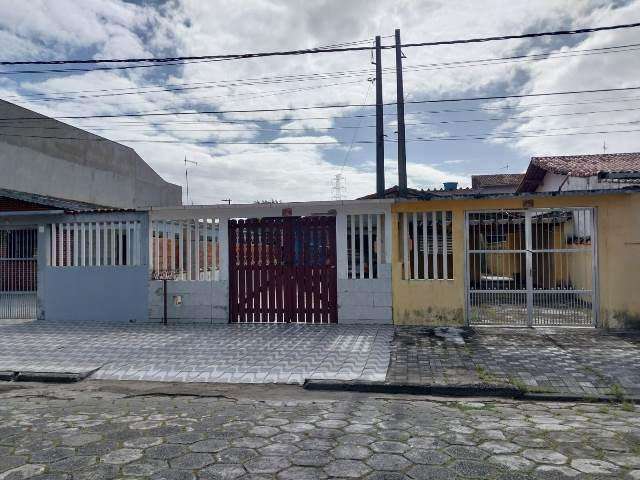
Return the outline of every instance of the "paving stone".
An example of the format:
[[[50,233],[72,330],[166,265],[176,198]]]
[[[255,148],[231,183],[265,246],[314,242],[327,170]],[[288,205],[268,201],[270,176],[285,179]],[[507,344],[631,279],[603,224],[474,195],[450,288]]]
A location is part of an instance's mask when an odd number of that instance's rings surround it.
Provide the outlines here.
[[[124,449],[118,449],[111,452],[101,458],[101,462],[109,464],[122,464],[129,463],[133,461],[137,460],[142,457],[142,451],[138,449],[122,448]]]
[[[542,465],[537,467],[535,471],[535,476],[541,480],[563,480],[575,478],[582,474],[578,471],[573,469],[565,466],[546,465]]]
[[[444,449],[444,452],[452,457],[460,459],[481,460],[489,456],[489,454],[485,451],[476,447],[454,445]]]
[[[163,441],[162,437],[139,437],[134,439],[128,440],[123,443],[124,447],[130,448],[145,449],[153,446],[160,445]]]
[[[210,466],[200,471],[198,474],[198,479],[223,480],[230,480],[238,478],[244,475],[247,473],[244,467],[239,464],[227,464],[222,463]]]
[[[0,472],[8,470],[22,465],[28,462],[26,456],[9,455],[4,457],[0,457]]]
[[[228,441],[219,439],[210,439],[208,440],[199,441],[188,446],[188,447],[192,452],[205,453],[218,452],[230,446],[230,444]]]
[[[318,467],[326,465],[331,459],[324,451],[314,450],[302,450],[290,456],[290,459],[293,464],[301,466],[311,466]]]
[[[479,445],[479,448],[487,451],[494,454],[504,454],[519,452],[522,448],[518,445],[513,443],[507,442],[489,441],[491,442],[485,442]]]
[[[619,467],[612,463],[601,460],[595,459],[576,459],[571,462],[571,467],[581,472],[589,474],[611,474],[616,473],[619,469]]]
[[[58,447],[56,448],[50,448],[33,452],[30,458],[30,462],[35,464],[40,463],[49,463],[64,459],[72,456],[75,454],[75,450],[71,448]],[[1,466],[4,460],[0,460],[0,464]],[[3,458],[8,458],[8,455]],[[2,469],[0,466],[0,470]]]
[[[220,463],[231,464],[241,464],[246,462],[252,458],[258,455],[256,451],[252,449],[246,448],[236,447],[232,447],[217,453],[217,459]]]
[[[203,468],[215,462],[215,458],[211,454],[205,453],[189,453],[169,460],[170,466],[175,469],[184,469],[191,470]]]
[[[514,455],[496,455],[489,457],[489,461],[505,467],[511,470],[522,471],[526,470],[530,470],[534,465],[532,462],[522,457]]]
[[[401,454],[405,452],[408,448],[406,444],[400,442],[390,441],[382,441],[378,442],[374,442],[368,446],[375,452],[382,453],[396,453]]]
[[[412,462],[418,464],[440,465],[449,461],[451,457],[445,453],[440,451],[434,450],[415,449],[411,449],[404,453],[405,457]]]
[[[481,478],[483,479],[495,476],[499,469],[486,462],[482,462],[469,460],[457,460],[447,467],[464,478]]]
[[[135,462],[124,465],[122,470],[124,475],[127,475],[137,477],[144,477],[153,475],[156,473],[168,468],[168,463],[162,460],[144,459],[138,462]]]
[[[341,445],[330,451],[331,453],[336,459],[350,459],[361,460],[366,458],[370,456],[372,452],[367,448],[362,446],[354,445]]]
[[[74,456],[49,464],[49,469],[54,472],[58,471],[65,472],[73,473],[84,468],[94,465],[96,462],[96,458],[93,456]]]
[[[6,470],[0,474],[0,480],[19,480],[29,478],[40,474],[45,471],[45,466],[40,464],[23,464],[23,465]]]
[[[80,447],[92,443],[99,441],[102,437],[99,434],[81,433],[79,434],[69,435],[62,438],[60,443],[65,446],[74,447]]]
[[[324,467],[324,471],[330,476],[351,478],[359,478],[371,471],[371,470],[366,464],[361,461],[355,460],[334,460]]]
[[[376,470],[397,471],[403,470],[412,464],[405,457],[395,454],[377,453],[366,459],[365,463]]]
[[[275,473],[285,469],[291,465],[290,461],[287,458],[278,456],[258,456],[245,463],[245,467],[249,473]]]
[[[309,467],[294,466],[286,469],[277,474],[277,478],[280,480],[313,480],[326,479],[327,475],[319,468]]]
[[[169,469],[158,472],[150,477],[153,480],[195,480],[196,476],[192,472],[185,470]]]
[[[145,450],[145,456],[149,458],[164,460],[168,460],[179,456],[184,454],[189,451],[185,446],[181,445],[169,444],[163,444],[157,446],[151,447]]]
[[[290,456],[299,451],[300,449],[296,446],[291,444],[281,443],[273,443],[259,449],[260,454],[265,455],[286,456]]]
[[[449,469],[443,467],[428,465],[416,465],[408,470],[407,473],[410,478],[417,480],[451,480],[455,478],[455,474]]]
[[[552,450],[532,449],[528,449],[521,452],[524,457],[537,463],[552,464],[557,465],[561,465],[567,462],[567,457],[562,454]]]

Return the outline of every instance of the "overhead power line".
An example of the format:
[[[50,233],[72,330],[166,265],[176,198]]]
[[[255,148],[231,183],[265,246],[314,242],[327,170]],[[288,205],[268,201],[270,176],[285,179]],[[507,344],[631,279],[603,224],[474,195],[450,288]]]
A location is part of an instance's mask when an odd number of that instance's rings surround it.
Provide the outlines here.
[[[192,56],[180,56],[157,58],[152,57],[140,58],[128,58],[80,59],[21,61],[0,61],[0,65],[54,65],[77,64],[126,63],[167,63],[181,61],[219,60],[230,60],[254,58],[344,52],[355,51],[371,51],[375,47],[369,46],[346,46],[340,47],[319,48],[250,53]],[[583,34],[604,31],[635,28],[640,26],[640,22],[597,27],[591,27],[578,29],[551,31],[522,34],[435,41],[402,44],[401,48],[421,47],[489,42],[550,36]],[[396,45],[383,45],[381,49],[393,49]]]
[[[75,119],[108,118],[147,117],[216,114],[257,113],[267,113],[297,111],[320,109],[335,109],[357,107],[374,107],[376,104],[335,104],[331,105],[325,105],[255,109],[222,110],[163,112],[147,112],[93,115],[72,115],[51,117],[57,119]],[[569,95],[640,90],[640,86],[596,89],[522,94],[469,97],[461,98],[439,99],[429,99],[406,101],[407,104],[422,104],[473,101],[481,101],[507,99],[515,99],[539,97]],[[16,117],[12,118],[0,118],[0,121],[35,120],[43,120],[43,117]],[[383,104],[389,106],[397,105],[394,101]]]
[[[477,134],[466,136],[434,137],[427,137],[407,138],[407,142],[467,141],[495,139],[512,139],[559,136],[592,135],[597,135],[615,133],[633,133],[640,132],[640,129],[630,129],[628,130],[604,130],[600,131],[529,134],[525,132],[516,132]],[[351,144],[351,142],[341,141],[304,141],[300,142],[282,141],[201,141],[195,140],[188,142],[192,145],[199,146],[239,145],[287,146],[296,145],[315,145],[338,146]],[[99,137],[91,139],[76,137],[65,137],[34,135],[24,135],[0,133],[0,137],[9,137],[82,141],[105,142],[165,144],[185,144],[184,140],[136,139],[119,139],[113,140]],[[373,140],[361,140],[353,142],[357,144],[376,144]],[[385,139],[386,143],[398,143],[394,140]],[[637,124],[638,122],[620,122],[620,124]],[[547,132],[554,129],[535,131],[536,132]]]

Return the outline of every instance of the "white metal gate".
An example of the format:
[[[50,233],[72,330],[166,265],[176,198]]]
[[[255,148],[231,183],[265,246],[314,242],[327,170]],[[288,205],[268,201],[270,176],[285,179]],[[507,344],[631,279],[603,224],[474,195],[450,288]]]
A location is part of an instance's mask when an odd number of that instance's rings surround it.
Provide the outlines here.
[[[472,325],[548,326],[596,326],[597,298],[596,223],[595,210],[591,208],[552,208],[544,209],[510,210],[467,212],[465,225],[466,273],[465,283],[467,322]]]
[[[37,313],[37,301],[36,297],[37,287],[37,230],[30,228],[0,228],[0,319],[26,319],[35,318]]]

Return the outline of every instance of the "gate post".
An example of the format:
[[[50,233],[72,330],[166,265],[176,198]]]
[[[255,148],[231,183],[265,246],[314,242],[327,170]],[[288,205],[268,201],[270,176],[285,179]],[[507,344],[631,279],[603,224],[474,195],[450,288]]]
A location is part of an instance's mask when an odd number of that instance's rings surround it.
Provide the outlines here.
[[[525,220],[526,264],[526,290],[527,312],[527,325],[532,328],[533,320],[533,289],[532,266],[532,211],[528,208],[525,212]]]

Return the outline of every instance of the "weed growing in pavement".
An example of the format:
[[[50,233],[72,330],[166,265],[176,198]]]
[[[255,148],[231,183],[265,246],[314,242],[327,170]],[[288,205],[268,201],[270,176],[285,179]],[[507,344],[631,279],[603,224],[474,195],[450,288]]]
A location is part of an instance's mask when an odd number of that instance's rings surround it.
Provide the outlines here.
[[[635,406],[634,402],[626,400],[622,402],[622,410],[629,412],[634,412],[635,410]]]
[[[624,402],[626,394],[625,390],[619,384],[615,383],[610,387],[609,392],[609,394],[614,397],[617,401],[621,403]]]

